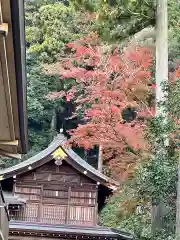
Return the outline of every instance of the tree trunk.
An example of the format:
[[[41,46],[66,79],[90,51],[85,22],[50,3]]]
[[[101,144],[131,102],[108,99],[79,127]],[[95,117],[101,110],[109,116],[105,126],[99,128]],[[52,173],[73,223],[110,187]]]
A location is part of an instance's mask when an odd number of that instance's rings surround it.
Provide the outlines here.
[[[103,161],[102,156],[102,152],[103,154],[102,149],[102,145],[100,145],[99,148],[98,162],[98,169],[101,173],[102,171]]]
[[[176,240],[180,240],[180,157],[179,155],[178,170],[178,177],[177,188],[177,192],[176,207]]]
[[[165,119],[167,119],[167,113],[164,108],[163,106],[159,106],[160,101],[166,101],[167,95],[167,94],[163,89],[163,84],[168,82],[168,27],[167,6],[167,0],[157,0],[157,6],[156,27],[156,115],[159,116],[165,116]]]
[[[53,110],[51,122],[50,132],[50,136],[51,140],[50,138],[51,142],[54,138],[56,134],[56,111],[54,108]]]
[[[156,116],[159,117],[163,117],[164,121],[162,124],[166,124],[167,122],[167,113],[165,108],[159,103],[163,102],[161,101],[166,102],[167,98],[167,93],[164,91],[163,86],[168,80],[168,25],[167,4],[167,0],[156,0],[157,7],[156,24]],[[157,198],[157,203],[152,205],[152,230],[153,234],[158,230],[162,228],[163,226],[163,213],[164,207],[163,200],[160,195],[158,200]],[[163,147],[161,144],[159,147],[158,143],[155,144],[157,144],[156,148],[158,149],[156,153],[157,159],[159,154],[164,154],[165,150],[165,146],[168,145],[168,140],[167,135],[163,137],[164,143]]]

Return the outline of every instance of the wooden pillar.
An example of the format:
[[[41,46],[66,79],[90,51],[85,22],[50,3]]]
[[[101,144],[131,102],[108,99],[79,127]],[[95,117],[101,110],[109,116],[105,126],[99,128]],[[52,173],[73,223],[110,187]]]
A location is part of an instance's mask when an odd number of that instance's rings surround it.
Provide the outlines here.
[[[156,116],[158,117],[162,117],[163,121],[162,124],[166,125],[167,121],[167,113],[165,108],[164,105],[160,104],[162,102],[166,103],[167,99],[167,94],[165,90],[163,89],[168,80],[168,21],[167,4],[167,0],[156,0],[157,13],[156,16]],[[158,200],[157,198],[154,204],[153,202],[152,211],[152,230],[154,234],[159,228],[160,230],[163,226],[163,200],[160,195]],[[160,143],[160,147],[158,141],[155,143],[157,144],[156,149],[156,155],[155,162],[158,157],[159,156],[166,153],[166,151],[165,147],[168,143],[168,139],[166,134],[163,140],[164,142],[163,147]]]
[[[71,186],[69,186],[68,191],[68,198],[67,209],[65,223],[68,224],[69,223],[70,215],[70,207],[71,193]]]
[[[103,152],[103,150],[102,145],[99,145],[99,149],[98,160],[98,169],[101,173],[102,172],[103,162],[102,156]]]
[[[163,89],[163,84],[168,82],[168,24],[167,3],[167,0],[157,0],[157,5],[156,26],[156,115],[158,116],[162,115],[166,117],[167,113],[166,112],[162,106],[159,106],[159,102],[164,101],[166,101],[167,94]]]

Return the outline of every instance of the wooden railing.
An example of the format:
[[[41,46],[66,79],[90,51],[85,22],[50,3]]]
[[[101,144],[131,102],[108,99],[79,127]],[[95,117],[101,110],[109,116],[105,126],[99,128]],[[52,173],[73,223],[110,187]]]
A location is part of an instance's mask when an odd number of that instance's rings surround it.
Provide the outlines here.
[[[11,220],[17,220],[31,222],[39,222],[53,224],[63,224],[80,225],[91,226],[96,225],[97,209],[97,195],[96,191],[92,190],[87,190],[79,189],[79,190],[69,187],[65,189],[58,190],[46,189],[37,188],[32,189],[25,187],[16,187],[16,194],[19,194],[21,198],[26,199],[27,204],[18,209],[10,209],[10,216]]]
[[[95,216],[95,206],[85,206],[71,205],[69,208],[69,212],[68,210],[68,206],[46,204],[41,207],[40,206],[36,206],[27,204],[26,207],[22,207],[21,209],[14,211],[16,210],[11,210],[10,213],[10,218],[11,220],[15,220],[31,222],[39,222],[53,224],[65,224],[78,225],[82,225],[91,226],[95,224],[94,220]],[[39,214],[40,210],[41,212],[40,216]]]

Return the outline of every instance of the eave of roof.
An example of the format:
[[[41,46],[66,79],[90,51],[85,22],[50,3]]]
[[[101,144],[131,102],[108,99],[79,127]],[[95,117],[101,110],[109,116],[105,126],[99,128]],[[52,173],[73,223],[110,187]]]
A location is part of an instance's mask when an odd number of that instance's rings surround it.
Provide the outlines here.
[[[1,56],[1,62],[0,60],[1,68],[1,82],[0,80],[1,94],[0,98],[1,100],[1,111],[2,111],[0,124],[1,128],[0,141],[0,154],[11,157],[20,158],[19,154],[26,153],[28,149],[27,125],[26,102],[26,80],[25,61],[26,57],[25,52],[25,40],[24,11],[24,0],[0,0],[0,4],[1,6],[0,10],[1,20],[0,22],[1,26],[7,26],[6,31],[6,35],[2,30],[0,36],[1,50],[0,48]]]
[[[11,9],[12,27],[14,50],[16,77],[17,94],[18,106],[19,123],[20,137],[20,147],[19,152],[23,154],[27,153],[28,149],[28,145],[27,114],[27,98],[26,67],[26,53],[25,32],[25,19],[24,4],[24,0],[11,0],[10,5],[11,3]]]
[[[101,180],[100,184],[103,180],[105,185],[107,185],[108,184],[110,188],[111,186],[109,185],[119,186],[119,183],[110,178],[109,178],[105,175],[93,167],[85,161],[70,148],[65,147],[64,144],[66,140],[64,140],[62,146],[62,147],[65,152],[69,157],[66,161],[75,168],[81,172],[87,171],[87,174],[85,174],[94,180],[99,181],[98,179],[100,178]]]
[[[89,227],[84,226],[64,225],[40,224],[42,223],[33,223],[18,221],[10,221],[10,227],[9,225],[10,230],[10,234],[16,234],[17,230],[18,231],[20,236],[21,232],[26,235],[28,232],[34,233],[47,234],[60,234],[81,236],[100,237],[110,238],[117,239],[127,240],[131,240],[134,238],[131,234],[124,232],[120,230],[116,230],[99,226]]]
[[[80,157],[71,149],[66,147],[65,145],[66,139],[63,134],[59,134],[51,143],[47,148],[29,159],[9,168],[0,171],[0,177],[1,179],[5,179],[13,177],[14,175],[18,175],[27,172],[40,166],[53,159],[53,154],[60,146],[65,153],[66,153],[67,157],[65,161],[79,171],[79,172],[84,173],[85,170],[86,172],[86,176],[87,176],[93,180],[112,189],[119,186],[119,183],[101,173],[86,162]]]
[[[24,199],[19,198],[19,196],[12,195],[12,193],[4,192],[3,193],[4,199],[7,204],[10,205],[22,205],[26,203],[26,200]]]

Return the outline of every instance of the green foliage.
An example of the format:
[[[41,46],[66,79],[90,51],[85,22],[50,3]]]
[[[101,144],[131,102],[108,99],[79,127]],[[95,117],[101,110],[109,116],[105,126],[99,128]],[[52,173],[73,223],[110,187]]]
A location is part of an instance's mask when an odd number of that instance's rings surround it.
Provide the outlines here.
[[[178,79],[175,84],[174,83],[170,89],[169,94],[169,108],[172,115],[173,116],[174,116],[177,122],[176,123],[174,133],[174,139],[176,147],[178,147],[179,149],[180,143],[180,128],[179,124],[180,114],[180,93],[180,79]]]
[[[47,146],[50,140],[49,137],[50,125],[52,116],[53,108],[60,103],[53,102],[47,99],[47,94],[51,91],[55,91],[59,79],[56,77],[47,76],[42,70],[38,62],[34,60],[32,56],[27,57],[27,74],[28,78],[27,87],[27,92],[28,118],[29,134],[30,148],[34,148],[38,151]]]
[[[180,21],[179,13],[180,9],[180,5],[178,1],[173,0],[169,0],[168,3],[168,12],[169,16],[168,20],[169,26],[169,57],[172,59],[180,59],[180,47],[179,43],[180,39],[180,33],[179,29]]]
[[[168,15],[169,31],[169,58],[172,59],[180,59],[180,47],[179,43],[180,39],[180,33],[179,29],[180,21],[179,13],[180,9],[180,5],[178,1],[174,0],[169,0],[168,3]]]
[[[169,101],[166,107],[171,113],[172,117],[165,124],[161,117],[154,117],[149,123],[148,134],[147,136],[152,147],[152,152],[159,152],[153,156],[153,155],[144,160],[143,164],[138,167],[133,179],[130,181],[123,184],[119,192],[111,198],[102,212],[101,217],[101,222],[102,224],[110,227],[119,228],[129,231],[136,237],[134,238],[140,240],[157,239],[161,240],[170,239],[168,240],[174,239],[175,227],[176,203],[177,162],[178,156],[174,150],[174,133],[177,134],[177,125],[173,118],[176,117],[179,119],[180,108],[179,110],[179,79],[177,82],[168,87]],[[163,201],[163,229],[155,232],[157,234],[152,233],[151,219],[152,203],[159,203],[159,201]],[[164,141],[164,135],[173,136],[169,146],[165,146]],[[141,206],[142,211],[137,213],[138,206]],[[158,151],[157,147],[164,151]]]
[[[101,34],[103,34],[105,39],[106,38],[108,37],[109,31],[111,34],[111,39],[115,39],[121,40],[133,35],[144,28],[150,25],[153,25],[155,21],[155,17],[154,6],[153,2],[151,0],[145,1],[139,0],[131,1],[133,0],[126,1],[128,0],[118,0],[116,1],[108,1],[104,4],[102,0],[101,4],[101,8],[102,8],[101,12],[99,12],[99,20],[101,24],[103,27],[101,30]]]
[[[122,40],[136,33],[141,30],[150,25],[155,25],[155,5],[153,1],[149,0],[105,0],[107,1],[101,0],[97,1],[89,0],[84,1],[76,0],[72,0],[76,6],[84,7],[91,11],[96,12],[97,16],[97,28],[101,36],[106,40]]]
[[[155,26],[156,19],[155,18],[155,14],[156,10],[155,1],[149,0],[96,0],[98,1],[90,0],[71,0],[76,8],[84,8],[91,12],[96,13],[96,27],[101,36],[106,40],[114,41],[120,41],[130,37],[140,31],[149,26]],[[168,3],[169,23],[169,27],[177,30],[174,32],[179,32],[179,20],[180,22],[179,16],[180,6],[178,1],[174,0],[169,0]]]
[[[169,16],[168,21],[169,25],[172,29],[176,29],[179,30],[180,16],[179,18],[180,5],[178,1],[174,0],[168,0],[168,12]]]
[[[26,39],[28,48],[28,52],[38,55],[40,60],[44,62],[52,62],[56,60],[58,55],[64,55],[64,47],[66,43],[79,38],[83,34],[89,33],[91,26],[91,20],[87,20],[87,16],[82,12],[76,11],[72,5],[67,6],[60,2],[56,1],[41,1],[44,3],[38,4],[30,3],[32,2],[26,4],[27,12],[27,16]]]
[[[101,2],[98,0],[70,0],[70,2],[72,2],[77,10],[82,7],[88,11],[92,12],[96,10],[98,6],[98,4]]]
[[[19,161],[19,159],[13,159],[12,161],[12,158],[9,158],[4,156],[0,156],[0,169],[3,169],[11,166],[18,163]]]
[[[134,177],[131,181],[124,183],[121,188],[119,193],[118,193],[112,197],[103,210],[101,214],[101,224],[109,227],[118,228],[131,232],[135,237],[135,239],[141,240],[142,239],[154,239],[152,235],[151,228],[151,205],[152,199],[159,198],[159,195],[163,196],[164,204],[165,209],[163,218],[165,223],[164,226],[163,233],[157,233],[156,239],[161,236],[160,240],[166,239],[170,236],[173,236],[175,223],[175,209],[176,177],[176,164],[174,164],[174,159],[169,159],[165,158],[163,162],[161,162],[156,159],[152,159],[148,161],[139,167]],[[140,206],[141,212],[138,212],[138,206]]]
[[[170,111],[172,115],[176,117],[178,119],[180,119],[180,93],[179,95],[180,91],[180,79],[179,79],[173,84],[172,85],[169,92],[169,102],[168,106]]]

